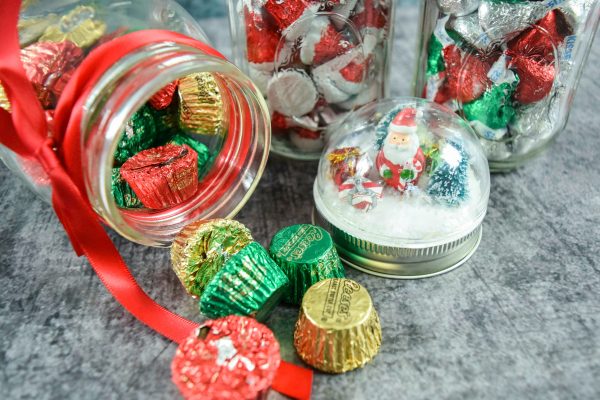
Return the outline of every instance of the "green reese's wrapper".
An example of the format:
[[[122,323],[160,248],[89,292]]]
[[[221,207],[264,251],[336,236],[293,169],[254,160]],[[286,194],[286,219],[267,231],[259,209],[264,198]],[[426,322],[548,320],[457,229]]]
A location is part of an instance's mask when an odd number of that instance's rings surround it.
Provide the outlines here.
[[[252,242],[230,258],[214,277],[206,287],[199,303],[200,311],[210,318],[217,318],[232,315],[252,316],[261,321],[266,319],[281,299],[286,290],[288,283],[287,277],[269,256],[266,250],[258,243]]]
[[[305,293],[310,286],[322,280],[330,278],[343,278],[345,273],[331,237],[323,228],[306,224],[301,224],[285,228],[278,232],[273,238],[269,249],[271,256],[284,272],[290,281],[290,287],[284,299],[287,303],[300,304]]]
[[[115,161],[118,165],[122,164],[135,154],[159,144],[159,135],[153,113],[149,106],[145,105],[136,111],[127,123],[117,146],[114,156]]]
[[[123,208],[138,208],[142,206],[141,202],[135,193],[130,186],[121,176],[120,172],[120,168],[116,167],[112,169],[112,176],[111,191],[116,203],[118,207]]]

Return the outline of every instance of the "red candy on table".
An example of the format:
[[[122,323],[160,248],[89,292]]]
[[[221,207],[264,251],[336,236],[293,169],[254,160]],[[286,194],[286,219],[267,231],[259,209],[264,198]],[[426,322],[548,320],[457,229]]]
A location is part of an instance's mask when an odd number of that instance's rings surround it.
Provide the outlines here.
[[[271,385],[281,362],[279,344],[271,331],[265,326],[251,318],[239,316],[230,316],[220,319],[206,321],[185,340],[179,346],[171,365],[172,379],[185,399],[222,400],[250,400],[258,398],[267,392]]]
[[[151,209],[162,209],[177,205],[187,200],[195,194],[198,188],[198,176],[197,153],[186,145],[181,146],[170,144],[141,151],[126,161],[121,168],[121,176],[129,184],[144,206]]]
[[[166,108],[172,103],[174,95],[177,89],[178,81],[174,81],[167,85],[157,92],[150,98],[149,102],[152,107],[157,110],[161,110]]]

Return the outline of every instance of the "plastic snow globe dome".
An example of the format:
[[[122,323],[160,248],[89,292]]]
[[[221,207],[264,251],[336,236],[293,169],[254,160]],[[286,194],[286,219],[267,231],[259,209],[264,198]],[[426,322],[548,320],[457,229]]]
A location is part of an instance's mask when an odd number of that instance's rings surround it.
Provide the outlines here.
[[[365,272],[392,278],[413,278],[433,276],[457,267],[467,260],[478,247],[482,232],[481,225],[487,210],[490,186],[489,168],[484,152],[472,128],[448,108],[422,99],[410,98],[396,98],[371,103],[359,109],[343,121],[331,127],[329,143],[320,161],[318,175],[314,185],[315,221],[331,232],[341,257],[349,265]]]

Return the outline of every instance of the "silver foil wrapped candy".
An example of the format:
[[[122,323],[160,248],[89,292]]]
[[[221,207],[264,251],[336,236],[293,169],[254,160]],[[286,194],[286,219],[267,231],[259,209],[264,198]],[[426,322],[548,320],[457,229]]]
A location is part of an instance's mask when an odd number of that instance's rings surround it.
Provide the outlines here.
[[[529,2],[509,3],[499,2],[491,0],[483,0],[478,10],[479,22],[481,26],[492,40],[502,39],[509,40],[544,16],[549,10],[547,6],[542,2]]]
[[[438,6],[442,12],[446,14],[450,14],[458,16],[463,16],[471,13],[475,11],[479,6],[481,0],[437,0]]]

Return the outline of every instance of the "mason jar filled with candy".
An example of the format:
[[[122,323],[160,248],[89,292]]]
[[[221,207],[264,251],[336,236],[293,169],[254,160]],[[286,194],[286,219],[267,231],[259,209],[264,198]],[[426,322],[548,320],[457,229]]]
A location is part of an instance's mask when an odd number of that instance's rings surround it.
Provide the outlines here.
[[[492,170],[507,170],[517,167],[544,150],[566,125],[573,97],[600,18],[600,0],[553,0],[539,1],[517,0],[425,0],[422,12],[420,51],[418,59],[418,71],[415,91],[422,96],[448,106],[462,115],[475,130],[485,150]]]
[[[73,181],[105,223],[126,238],[147,245],[168,245],[183,226],[200,219],[231,217],[237,213],[251,195],[264,169],[270,146],[270,127],[267,106],[260,92],[251,80],[210,46],[200,27],[184,9],[171,0],[157,0],[130,2],[92,0],[86,1],[24,2],[19,21],[20,58],[27,78],[45,112],[48,137]],[[51,198],[50,180],[44,171],[49,169],[32,158],[23,158],[2,146],[0,155],[9,168],[27,180],[32,188],[46,198]],[[0,107],[9,112],[23,112],[28,104],[9,102],[7,92],[3,88],[0,92]]]
[[[327,137],[324,131],[328,126],[342,119],[351,110],[388,95],[389,56],[393,34],[394,5],[392,0],[229,0],[230,18],[236,63],[241,66],[257,84],[267,100],[271,114],[274,152],[291,158],[302,159],[318,159]]]

